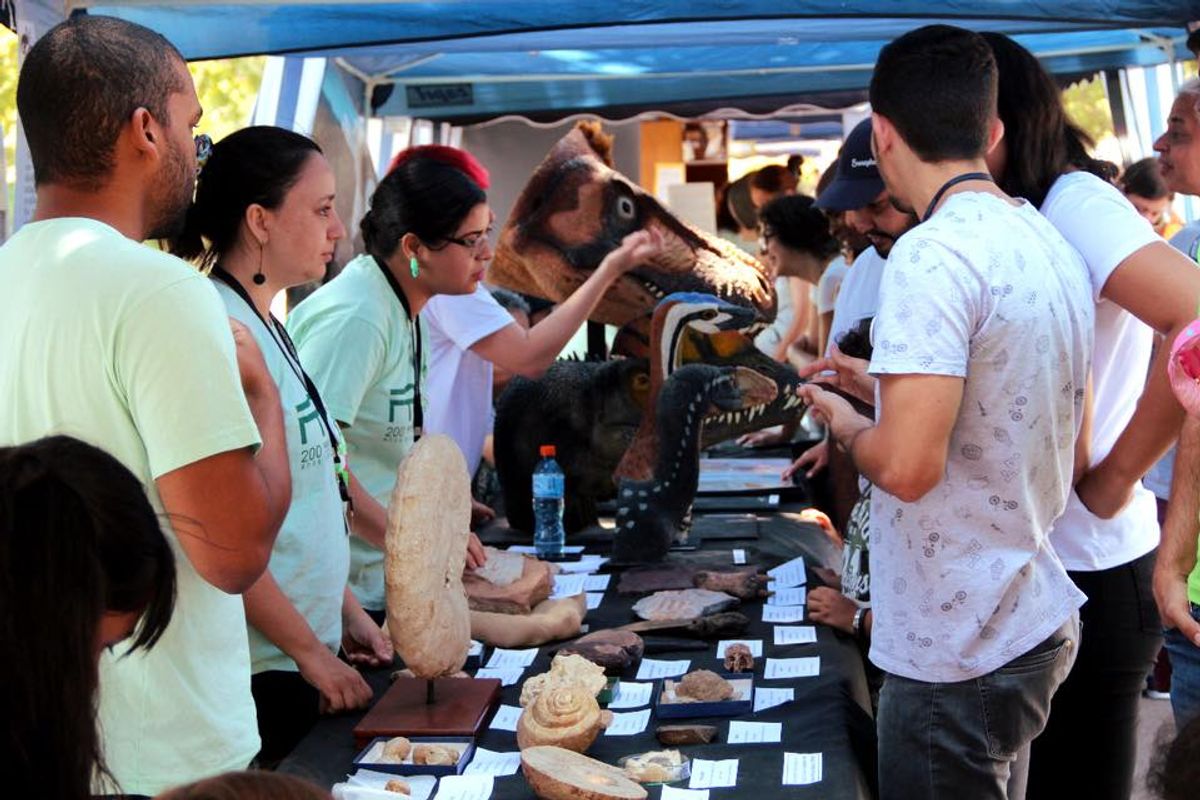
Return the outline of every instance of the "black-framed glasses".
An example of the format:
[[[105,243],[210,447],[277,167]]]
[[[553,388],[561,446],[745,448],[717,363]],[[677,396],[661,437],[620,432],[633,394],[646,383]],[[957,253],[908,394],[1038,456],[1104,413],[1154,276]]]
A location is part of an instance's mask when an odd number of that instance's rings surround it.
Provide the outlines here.
[[[211,156],[213,148],[213,142],[210,136],[204,134],[194,135],[195,154],[198,173],[203,168]]]
[[[495,230],[494,226],[490,226],[482,231],[472,232],[460,237],[446,237],[445,242],[456,244],[469,250],[474,254],[478,254],[490,240]]]

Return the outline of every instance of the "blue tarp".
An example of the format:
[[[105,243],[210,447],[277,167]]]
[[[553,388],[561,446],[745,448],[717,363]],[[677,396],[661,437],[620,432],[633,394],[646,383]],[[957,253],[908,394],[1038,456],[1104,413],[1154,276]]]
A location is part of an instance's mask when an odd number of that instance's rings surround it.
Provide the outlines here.
[[[139,0],[66,5],[134,20],[164,33],[188,58],[201,59],[256,53],[301,53],[331,56],[374,89],[364,93],[364,113],[407,115],[462,122],[510,114],[544,118],[584,111],[607,111],[612,117],[652,108],[686,107],[693,111],[724,106],[759,111],[837,94],[852,97],[866,86],[879,47],[900,33],[933,20],[1013,33],[1058,73],[1084,74],[1101,68],[1164,63],[1168,49],[1183,58],[1184,23],[1200,17],[1200,2],[1129,0],[1030,2],[1023,0],[915,2],[911,0],[704,0],[618,0],[609,3],[488,0],[358,3],[147,3]]]

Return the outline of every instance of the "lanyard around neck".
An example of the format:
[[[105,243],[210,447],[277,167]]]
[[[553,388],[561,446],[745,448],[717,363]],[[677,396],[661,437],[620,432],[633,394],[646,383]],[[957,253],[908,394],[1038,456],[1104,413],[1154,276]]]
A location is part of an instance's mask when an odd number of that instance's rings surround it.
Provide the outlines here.
[[[418,315],[413,314],[410,302],[398,281],[386,264],[379,257],[372,256],[401,305],[409,321],[411,337],[413,341],[414,394],[413,413],[414,442],[419,439],[423,431],[423,410],[421,397],[422,341]]]
[[[951,188],[961,183],[974,180],[981,180],[989,182],[994,182],[990,174],[982,172],[973,172],[969,173],[961,174],[950,179],[940,187],[933,197],[920,221],[928,220],[947,191]]]
[[[333,455],[334,469],[341,498],[352,511],[353,505],[349,490],[349,476],[342,457],[340,441],[328,416],[325,405],[315,384],[300,363],[297,350],[285,327],[270,313],[266,319],[262,317],[245,287],[228,271],[218,265],[212,268],[210,275],[225,284],[243,301],[263,324],[291,369],[304,387],[318,414],[319,418],[329,437]]]

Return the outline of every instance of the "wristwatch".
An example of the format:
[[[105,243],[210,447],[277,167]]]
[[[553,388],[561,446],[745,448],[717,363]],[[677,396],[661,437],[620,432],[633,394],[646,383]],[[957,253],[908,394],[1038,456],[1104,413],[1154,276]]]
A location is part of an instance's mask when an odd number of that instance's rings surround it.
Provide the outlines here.
[[[866,607],[860,606],[856,611],[853,617],[852,624],[852,632],[856,637],[862,635],[862,621],[868,609]]]

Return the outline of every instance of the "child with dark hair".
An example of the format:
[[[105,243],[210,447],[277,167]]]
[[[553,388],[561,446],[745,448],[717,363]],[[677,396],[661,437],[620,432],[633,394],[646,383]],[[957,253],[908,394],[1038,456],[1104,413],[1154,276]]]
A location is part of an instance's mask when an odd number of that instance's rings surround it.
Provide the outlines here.
[[[1158,235],[1168,240],[1183,227],[1170,208],[1175,196],[1166,183],[1162,175],[1158,159],[1154,157],[1148,157],[1133,163],[1122,173],[1118,182],[1123,193],[1138,212],[1143,217],[1151,224]]]
[[[134,658],[155,646],[171,619],[175,595],[174,556],[139,480],[116,459],[97,448],[66,436],[55,436],[17,447],[0,448],[0,609],[0,647],[6,655],[0,673],[0,756],[6,792],[15,797],[79,800],[90,797],[93,775],[105,792],[118,790],[107,768],[97,724],[98,663],[101,652],[120,646],[123,656]]]

